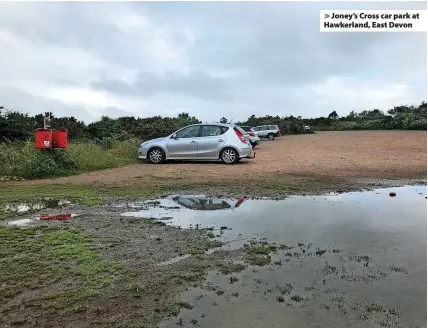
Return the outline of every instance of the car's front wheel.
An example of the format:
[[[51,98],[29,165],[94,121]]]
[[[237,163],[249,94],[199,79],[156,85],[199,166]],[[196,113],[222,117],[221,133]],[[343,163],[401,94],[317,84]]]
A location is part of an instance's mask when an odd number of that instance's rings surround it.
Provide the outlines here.
[[[162,149],[158,147],[153,147],[155,148],[151,148],[148,152],[147,157],[150,163],[156,164],[160,164],[164,162],[165,162],[166,157],[165,153]]]
[[[274,141],[275,137],[273,133],[269,133],[267,136],[268,140],[272,141],[273,139]]]
[[[239,155],[237,151],[235,149],[231,148],[226,148],[224,149],[223,149],[220,155],[220,157],[221,161],[225,164],[234,164],[238,162],[239,160]]]

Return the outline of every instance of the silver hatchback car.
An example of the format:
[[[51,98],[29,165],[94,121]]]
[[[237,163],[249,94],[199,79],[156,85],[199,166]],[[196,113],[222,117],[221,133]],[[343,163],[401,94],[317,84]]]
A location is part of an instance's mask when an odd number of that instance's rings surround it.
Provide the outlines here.
[[[205,161],[220,160],[226,164],[234,164],[243,158],[254,158],[255,154],[250,143],[249,136],[239,126],[232,124],[197,124],[187,126],[179,130],[164,138],[159,138],[147,141],[141,144],[139,148],[139,158],[155,164],[159,164],[169,160],[201,160]]]

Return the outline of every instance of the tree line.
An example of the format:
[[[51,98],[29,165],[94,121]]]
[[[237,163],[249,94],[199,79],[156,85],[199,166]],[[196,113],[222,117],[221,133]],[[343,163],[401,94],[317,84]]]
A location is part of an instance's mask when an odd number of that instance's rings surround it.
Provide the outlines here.
[[[309,125],[313,131],[340,130],[427,130],[427,104],[424,100],[419,106],[407,105],[396,106],[385,113],[379,109],[365,110],[359,112],[353,111],[347,115],[340,117],[335,110],[325,117],[309,118],[296,117],[291,115],[284,117],[267,115],[263,117],[250,116],[246,121],[233,123],[252,126],[271,124],[278,125],[282,134],[297,134],[305,132],[303,125]],[[128,117],[111,118],[104,115],[99,121],[87,124],[73,117],[59,117],[51,116],[51,127],[57,129],[65,129],[69,131],[69,138],[73,139],[101,141],[116,140],[147,140],[165,136],[189,124],[202,123],[199,119],[186,113],[182,113],[175,117],[167,117],[157,116],[144,118]],[[35,129],[43,127],[44,113],[32,116],[15,110],[6,109],[0,106],[0,141],[22,141],[34,139]],[[218,122],[228,122],[228,118],[222,117]]]

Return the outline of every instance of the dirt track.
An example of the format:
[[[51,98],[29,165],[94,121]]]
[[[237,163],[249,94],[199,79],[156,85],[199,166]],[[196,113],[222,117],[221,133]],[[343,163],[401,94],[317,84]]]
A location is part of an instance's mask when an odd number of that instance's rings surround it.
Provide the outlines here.
[[[416,179],[425,179],[427,174],[427,136],[426,131],[353,131],[349,132],[321,132],[310,135],[303,135],[283,136],[273,141],[263,141],[256,149],[256,159],[243,161],[237,165],[231,166],[226,166],[220,163],[168,163],[163,165],[135,164],[115,169],[99,171],[75,176],[55,179],[23,182],[26,184],[57,183],[108,186],[120,185],[135,186],[166,181],[184,181],[189,184],[204,181],[234,181],[256,176],[273,176],[274,174],[321,177],[357,178]]]

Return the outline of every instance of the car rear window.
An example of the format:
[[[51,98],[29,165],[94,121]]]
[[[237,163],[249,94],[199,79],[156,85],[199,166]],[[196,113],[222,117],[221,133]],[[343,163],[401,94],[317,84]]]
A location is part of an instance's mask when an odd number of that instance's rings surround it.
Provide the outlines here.
[[[246,126],[240,126],[243,130],[247,132],[251,131],[251,128]]]
[[[239,131],[239,132],[243,134],[247,134],[245,130],[244,130],[240,127],[239,126],[235,126],[234,128]]]

